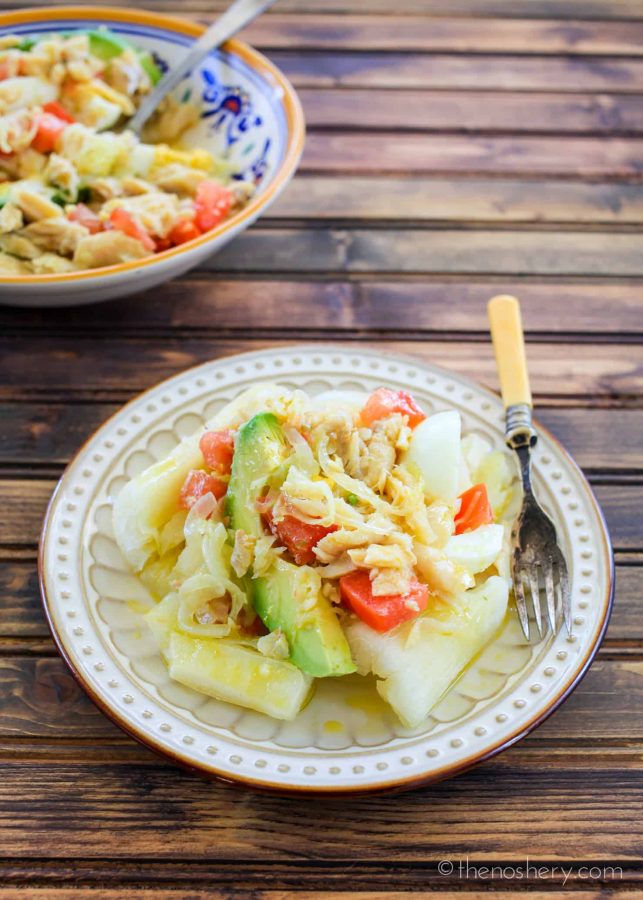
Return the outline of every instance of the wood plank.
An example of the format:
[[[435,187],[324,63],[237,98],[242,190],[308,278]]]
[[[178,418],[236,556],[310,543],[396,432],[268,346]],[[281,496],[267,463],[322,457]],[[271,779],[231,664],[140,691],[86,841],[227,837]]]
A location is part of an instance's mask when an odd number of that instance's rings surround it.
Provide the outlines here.
[[[617,57],[548,57],[544,60],[534,57],[511,55],[497,55],[484,57],[443,54],[344,52],[282,50],[271,52],[271,58],[286,74],[297,88],[326,87],[418,88],[470,90],[551,91],[566,93],[596,91],[623,93],[639,93],[643,87],[643,60]]]
[[[471,858],[469,871],[460,872],[457,858],[452,876],[440,875],[437,868],[438,859],[403,863],[388,860],[362,859],[347,866],[335,865],[333,860],[245,861],[242,867],[225,861],[194,859],[187,865],[169,860],[120,860],[118,865],[100,859],[38,860],[0,862],[0,884],[39,885],[56,892],[59,885],[70,885],[82,897],[83,884],[88,890],[136,889],[136,896],[146,897],[144,890],[153,891],[173,887],[172,896],[182,897],[181,888],[212,890],[212,884],[229,898],[228,889],[246,898],[245,890],[258,900],[286,900],[294,889],[302,900],[321,900],[326,897],[353,897],[357,900],[387,900],[391,898],[426,897],[426,886],[432,884],[431,895],[439,898],[454,895],[442,893],[451,885],[454,889],[467,873],[472,882],[476,858]],[[612,881],[611,890],[623,890],[641,883],[635,862],[595,873],[594,890],[599,883]],[[583,880],[579,860],[564,860],[565,873],[550,866],[548,882],[569,886]],[[543,872],[523,866],[523,877],[520,882],[523,893],[529,885],[531,900],[551,900],[551,895],[531,890],[542,886]],[[468,897],[483,900],[483,895],[467,890]],[[590,893],[575,890],[579,899],[588,898]],[[201,893],[190,893],[189,898],[201,897]],[[335,893],[343,888],[351,893]],[[390,884],[395,884],[396,891],[390,891]],[[270,891],[260,889],[270,884]],[[508,898],[516,895],[508,890]],[[220,896],[209,892],[206,896]]]
[[[170,281],[134,302],[129,299],[77,308],[71,320],[67,309],[10,309],[0,306],[0,329],[17,330],[22,338],[28,330],[88,334],[94,331],[107,335],[115,319],[119,323],[119,335],[188,335],[193,332],[213,338],[234,329],[247,333],[250,322],[254,331],[265,329],[302,332],[317,330],[342,336],[351,331],[399,333],[411,331],[419,335],[457,334],[488,337],[486,301],[498,291],[516,294],[521,300],[526,333],[530,336],[582,334],[596,336],[636,335],[643,333],[643,322],[640,311],[643,283],[568,283],[557,281],[538,282],[503,278],[466,280],[462,275],[452,279],[324,281],[227,279],[220,277],[210,280],[199,274],[188,281]],[[31,423],[24,422],[25,438],[34,444],[46,435],[49,421],[38,417]],[[62,425],[66,423],[64,408],[50,414],[63,416]]]
[[[456,91],[364,89],[345,88],[341,90],[304,88],[299,91],[309,130],[322,127],[329,128],[419,130],[436,131],[536,133],[567,134],[596,133],[614,136],[621,134],[640,134],[643,130],[643,96],[632,94],[579,93],[575,94],[476,90]]]
[[[272,16],[263,16],[241,32],[239,37],[262,49],[328,49],[446,52],[478,54],[482,53],[639,55],[643,41],[643,24],[636,22],[596,22],[570,19],[565,21],[498,18],[469,18],[429,17],[425,15],[366,15],[320,13],[310,17],[303,17],[298,13],[282,13],[279,6]]]
[[[640,854],[641,827],[638,812],[643,801],[643,783],[640,773],[614,765],[589,780],[586,771],[555,765],[536,770],[508,754],[458,779],[395,797],[302,800],[255,795],[222,785],[207,785],[200,779],[171,768],[141,765],[118,766],[94,764],[45,764],[6,764],[0,786],[0,817],[8,823],[2,840],[4,856],[46,859],[59,857],[63,843],[66,857],[134,859],[138,858],[200,860],[347,860],[364,858],[400,862],[457,856],[485,859],[524,860],[527,846],[530,859],[637,859]],[[471,814],[471,798],[476,797],[476,816]]]
[[[28,341],[0,340],[0,399],[24,397],[36,390],[54,400],[88,396],[112,401],[129,396],[197,363],[239,352],[286,345],[286,341],[205,339],[121,340],[87,338],[81,342],[66,336],[44,339],[34,336]],[[530,343],[528,350],[531,378],[537,404],[543,396],[559,399],[591,395],[604,399],[618,397],[638,400],[641,395],[643,376],[643,351],[640,344],[590,344],[561,342],[557,343]],[[471,346],[461,342],[417,340],[364,344],[384,352],[398,352],[449,368],[495,389],[497,385],[495,363],[489,347],[473,352]],[[39,367],[33,367],[33,358],[39,358]]]
[[[298,175],[270,209],[267,219],[284,220],[354,222],[395,222],[399,224],[431,222],[504,223],[512,222],[536,224],[548,223],[601,225],[610,223],[638,225],[643,221],[643,184],[625,184],[614,182],[589,183],[566,181],[553,184],[548,180],[487,179],[469,176],[465,179],[430,178],[417,176],[363,175],[343,176],[342,172],[355,162],[361,172],[381,170],[381,159],[369,150],[363,157],[358,154],[359,143],[368,144],[368,138],[350,136],[344,149],[333,165],[337,165],[337,175]],[[323,142],[313,141],[311,156],[304,168],[326,167],[327,163],[321,155]],[[404,151],[396,147],[394,154],[387,155],[386,167],[402,172]],[[470,164],[481,171],[489,165],[489,171],[498,164],[485,148],[480,160]],[[564,159],[558,163],[553,155],[530,160],[536,167],[570,165]],[[504,172],[516,164],[523,172],[529,163],[517,150],[510,164],[501,163]],[[438,156],[430,154],[419,162],[415,160],[409,171],[419,167],[433,168]],[[453,172],[466,159],[453,157],[443,161]],[[341,138],[324,136],[330,144],[341,143]],[[573,174],[580,174],[580,168],[576,167]],[[616,173],[609,165],[610,174]]]
[[[47,479],[11,479],[1,478],[0,483],[0,494],[2,501],[0,508],[0,543],[18,547],[34,547],[38,539],[47,504],[55,485],[54,481]],[[608,483],[595,485],[595,491],[607,520],[615,550],[643,550],[643,535],[641,531],[640,510],[643,506],[643,485],[637,483],[624,485]]]
[[[427,896],[420,886],[435,877],[424,869],[415,873],[418,890],[391,891],[386,888],[387,878],[380,879],[381,890],[371,890],[366,880],[361,891],[353,889],[349,879],[343,879],[337,889],[297,891],[298,900],[421,900]],[[230,870],[227,875],[230,886],[214,888],[210,887],[171,888],[172,900],[199,900],[209,898],[228,898],[230,889],[236,888],[239,879]],[[239,896],[251,896],[253,900],[288,900],[292,877],[286,877],[287,889],[263,890],[258,886],[266,880],[266,874],[257,874],[256,887],[252,880],[252,872],[246,872],[245,880],[251,893]],[[104,888],[84,887],[74,884],[73,891],[74,900],[122,900],[121,888]],[[49,887],[29,888],[30,900],[69,900],[68,888]],[[568,866],[557,866],[552,882],[570,889],[571,884],[583,882],[583,872],[575,879]],[[157,900],[168,897],[167,888],[161,887],[136,889],[136,896],[142,900]],[[437,900],[451,900],[454,892],[446,886],[450,880],[438,877],[444,889],[431,889],[431,897]],[[477,869],[472,859],[469,868],[471,882],[479,868],[483,875],[488,875],[490,868],[478,864]],[[612,888],[616,897],[636,897],[633,888]],[[0,900],[15,900],[16,895],[12,887],[0,888]],[[486,900],[481,878],[480,891],[467,891],[468,900]],[[589,900],[595,896],[595,891],[574,889],[577,900]],[[530,900],[551,900],[551,893],[530,890]],[[318,873],[318,885],[333,883],[323,873]],[[623,868],[618,866],[618,874],[614,877],[615,868],[609,866],[610,878],[618,877],[621,881]],[[517,891],[502,891],[508,900],[521,896]],[[506,866],[503,870],[514,877],[514,868]],[[276,872],[270,871],[270,880],[273,885]],[[220,873],[216,871],[217,883],[220,883]],[[341,883],[346,883],[346,890],[341,890]],[[601,867],[596,867],[596,871],[601,871]]]
[[[15,652],[19,652],[19,640],[27,638],[23,648],[33,654],[33,640],[38,639],[48,639],[50,632],[43,613],[39,592],[35,558],[18,561],[5,561],[0,568],[0,638],[12,640]],[[643,587],[643,567],[636,565],[616,565],[616,600],[606,640],[607,649],[615,643],[625,641],[629,644],[643,641],[643,623],[640,616],[641,600],[641,591]]]
[[[204,270],[250,273],[261,272],[394,272],[471,275],[537,275],[577,277],[608,276],[612,277],[643,277],[643,258],[640,234],[560,231],[556,233],[533,231],[467,231],[466,235],[457,230],[367,230],[254,228],[239,237],[203,266]]]
[[[111,415],[119,408],[117,404],[35,403],[0,403],[0,420],[3,424],[3,441],[0,447],[0,467],[7,466],[26,468],[32,466],[55,468],[64,466],[86,439]],[[643,470],[643,453],[641,449],[641,435],[643,431],[643,409],[608,409],[544,408],[538,412],[538,420],[552,431],[584,469],[604,473],[619,473]],[[618,449],[613,443],[618,434]]]
[[[301,172],[341,172],[364,173],[372,172],[421,173],[496,173],[504,175],[527,175],[556,177],[627,178],[640,176],[643,153],[643,139],[560,137],[503,137],[453,136],[400,133],[340,133],[309,134],[300,167]]]
[[[523,0],[518,4],[509,0],[399,0],[395,7],[394,15],[417,14],[433,17],[453,16],[482,18],[486,17],[550,19],[613,20],[640,21],[643,17],[640,0]],[[277,11],[268,9],[266,16],[286,12],[315,16],[321,13],[340,14],[392,14],[390,3],[385,0],[281,0]],[[200,16],[227,8],[226,0],[189,0],[180,8],[183,16]],[[176,0],[155,0],[154,7],[159,12],[176,12]],[[127,5],[126,0],[99,0],[95,6],[109,5],[118,6]],[[43,0],[42,6],[57,5],[56,0]],[[11,7],[9,0],[3,0],[2,6]]]

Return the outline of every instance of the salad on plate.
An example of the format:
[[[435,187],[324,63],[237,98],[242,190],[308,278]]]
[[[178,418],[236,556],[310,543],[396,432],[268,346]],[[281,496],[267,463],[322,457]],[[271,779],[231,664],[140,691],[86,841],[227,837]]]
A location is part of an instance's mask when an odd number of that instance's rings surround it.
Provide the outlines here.
[[[155,58],[105,27],[92,30],[46,35],[36,38],[13,35],[0,37],[0,275],[24,275],[74,272],[141,259],[187,242],[216,227],[251,196],[253,185],[236,177],[226,161],[216,158],[205,149],[182,146],[179,139],[200,120],[200,106],[186,95],[179,101],[167,97],[144,131],[143,140],[127,130],[118,132],[162,74]]]
[[[313,398],[302,391],[266,383],[245,391],[218,413],[202,431],[183,440],[172,453],[129,481],[114,500],[113,523],[119,549],[156,601],[145,617],[174,680],[204,694],[281,719],[294,719],[311,696],[317,679],[336,678],[355,672],[374,678],[377,690],[407,728],[417,728],[481,650],[492,640],[505,620],[510,584],[508,526],[515,503],[514,475],[507,457],[476,432],[462,436],[460,414],[454,410],[425,413],[410,393],[382,386],[370,394],[332,390]]]

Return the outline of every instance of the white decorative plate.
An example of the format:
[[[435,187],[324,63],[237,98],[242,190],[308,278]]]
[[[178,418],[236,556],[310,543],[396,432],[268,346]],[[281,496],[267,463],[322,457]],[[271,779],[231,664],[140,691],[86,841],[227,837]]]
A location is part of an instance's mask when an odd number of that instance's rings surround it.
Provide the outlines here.
[[[542,429],[534,455],[534,480],[539,497],[556,522],[571,572],[574,633],[531,646],[524,643],[515,615],[511,615],[498,639],[487,648],[434,711],[427,726],[415,732],[405,730],[378,697],[371,682],[358,676],[320,682],[313,700],[294,722],[284,723],[208,698],[172,682],[140,613],[151,604],[143,586],[129,573],[113,540],[110,503],[128,479],[168,452],[242,390],[259,381],[270,380],[316,393],[330,388],[370,390],[383,384],[412,391],[427,411],[451,407],[461,411],[465,432],[476,430],[504,449],[502,405],[493,394],[455,374],[386,353],[318,345],[257,352],[211,362],[172,378],[134,400],[112,418],[85,444],[60,481],[44,523],[40,560],[41,586],[46,613],[61,653],[93,700],[126,731],[170,758],[209,774],[263,788],[336,792],[390,789],[447,777],[509,746],[537,725],[563,701],[583,675],[598,648],[608,620],[612,596],[612,558],[608,534],[599,509],[584,476],[557,442]]]

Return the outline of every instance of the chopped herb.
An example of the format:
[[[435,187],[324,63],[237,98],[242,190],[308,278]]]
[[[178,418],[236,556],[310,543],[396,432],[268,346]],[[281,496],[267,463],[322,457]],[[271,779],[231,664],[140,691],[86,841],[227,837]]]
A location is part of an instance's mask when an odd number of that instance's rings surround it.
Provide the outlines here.
[[[359,498],[353,493],[349,493],[346,498],[347,502],[352,506],[356,506],[359,502]]]
[[[90,202],[91,198],[91,189],[86,186],[81,186],[78,190],[77,195],[76,202],[86,204]]]
[[[29,38],[25,38],[17,45],[17,49],[23,52],[27,52],[31,50],[35,46],[36,42],[34,39]]]
[[[62,207],[63,208],[70,202],[68,196],[66,196],[61,192],[55,192],[51,197],[52,202]]]

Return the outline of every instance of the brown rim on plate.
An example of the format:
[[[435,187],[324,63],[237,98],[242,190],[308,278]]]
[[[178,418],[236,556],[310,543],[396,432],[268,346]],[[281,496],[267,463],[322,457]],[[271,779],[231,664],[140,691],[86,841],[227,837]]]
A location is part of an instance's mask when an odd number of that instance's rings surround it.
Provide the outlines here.
[[[364,787],[349,785],[343,787],[303,786],[254,779],[245,775],[234,776],[212,765],[201,765],[192,758],[157,742],[151,733],[128,722],[97,693],[67,652],[63,639],[56,630],[47,592],[44,552],[49,523],[60,491],[80,455],[88,444],[110,421],[150,393],[184,375],[212,365],[215,359],[176,373],[138,394],[114,413],[83,443],[67,466],[48,503],[39,542],[38,565],[39,586],[46,619],[54,641],[63,659],[77,682],[100,710],[126,733],[156,753],[190,771],[229,784],[251,787],[259,791],[289,795],[317,795],[338,796],[350,793],[363,795],[401,791],[438,782],[462,773],[507,749],[537,728],[567,699],[586,674],[602,643],[612,611],[614,595],[614,561],[609,533],[603,513],[591,487],[577,463],[553,434],[534,418],[534,426],[554,443],[574,470],[600,525],[601,546],[607,581],[605,594],[602,599],[602,613],[596,636],[572,678],[567,681],[546,707],[510,734],[491,746],[462,760],[445,765],[424,775],[386,780]],[[296,346],[299,352],[326,350],[346,351],[344,345],[324,344]],[[431,368],[465,384],[470,385],[472,380],[431,363]],[[407,364],[424,365],[421,361],[409,356],[390,353],[387,357]],[[266,351],[253,351],[221,358],[243,360],[262,355]],[[498,401],[498,396],[488,388],[473,381],[477,388]],[[360,353],[373,352],[371,348],[360,348]],[[283,345],[291,351],[294,345]]]

